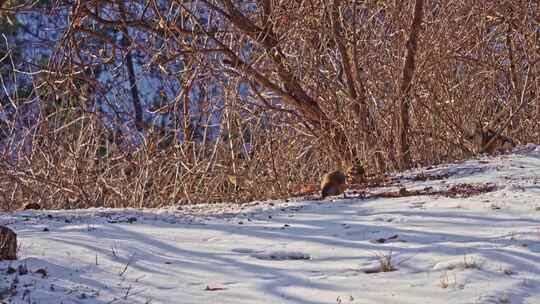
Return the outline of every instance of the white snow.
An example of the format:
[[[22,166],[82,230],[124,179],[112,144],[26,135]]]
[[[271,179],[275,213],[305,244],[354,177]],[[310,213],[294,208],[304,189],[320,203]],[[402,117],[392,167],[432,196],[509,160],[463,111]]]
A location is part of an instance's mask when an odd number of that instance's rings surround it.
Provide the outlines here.
[[[259,202],[243,205],[222,204],[175,207],[164,209],[104,209],[14,212],[0,214],[0,223],[15,229],[20,244],[19,261],[0,261],[0,298],[9,303],[301,303],[309,304],[330,303],[540,303],[540,146],[528,145],[515,150],[512,154],[478,159],[403,173],[401,184],[388,188],[369,189],[370,192],[394,191],[403,186],[411,190],[431,187],[444,190],[458,184],[491,183],[497,185],[495,191],[465,198],[450,198],[438,195],[389,198],[275,201]],[[427,175],[450,174],[448,179],[414,181],[411,177],[421,172]],[[386,258],[396,270],[389,272],[377,272]]]

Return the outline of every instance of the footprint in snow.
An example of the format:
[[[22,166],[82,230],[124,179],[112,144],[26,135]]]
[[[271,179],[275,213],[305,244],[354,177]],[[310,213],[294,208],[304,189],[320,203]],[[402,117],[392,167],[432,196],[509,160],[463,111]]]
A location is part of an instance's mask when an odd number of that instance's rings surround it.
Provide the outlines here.
[[[273,252],[257,253],[251,255],[251,256],[261,260],[310,260],[311,256],[308,254],[300,252],[288,251],[271,251]]]
[[[292,251],[275,251],[265,252],[261,250],[256,250],[248,248],[235,248],[230,251],[237,253],[248,254],[252,257],[262,260],[307,260],[311,259],[310,255],[305,253]]]
[[[246,254],[259,253],[264,251],[261,250],[256,250],[248,248],[234,248],[230,251],[237,253]]]

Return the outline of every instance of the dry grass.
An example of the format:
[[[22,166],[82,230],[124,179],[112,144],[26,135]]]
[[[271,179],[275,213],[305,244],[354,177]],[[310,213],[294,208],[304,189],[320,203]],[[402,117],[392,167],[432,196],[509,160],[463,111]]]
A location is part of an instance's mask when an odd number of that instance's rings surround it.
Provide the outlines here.
[[[375,273],[388,272],[392,272],[397,270],[392,259],[392,251],[390,251],[386,253],[377,253],[376,255],[379,264],[378,267],[371,269],[365,270],[365,273],[370,274]]]
[[[199,145],[189,145],[194,157],[188,157],[185,153],[187,146],[180,144],[158,149],[151,137],[136,150],[122,149],[110,142],[106,148],[95,136],[95,122],[89,121],[82,125],[78,142],[67,137],[72,130],[65,129],[66,141],[35,138],[41,144],[34,146],[31,154],[20,154],[21,158],[13,165],[6,161],[0,165],[1,177],[0,200],[3,210],[13,210],[29,202],[37,202],[46,209],[100,207],[156,207],[171,204],[189,204],[205,202],[241,202],[263,199],[285,197],[298,190],[298,181],[308,179],[315,180],[319,174],[330,167],[314,167],[314,161],[296,157],[304,146],[293,138],[272,139],[270,144],[261,143],[256,156],[242,157],[238,156],[239,151],[225,149],[221,142],[216,142],[206,147]],[[286,148],[292,153],[279,153]]]
[[[446,272],[440,276],[439,285],[441,288],[445,289],[449,287],[450,285],[450,280],[447,272]]]
[[[480,267],[480,266],[476,260],[475,261],[474,257],[467,257],[467,255],[464,256],[463,265],[464,269],[479,269]]]
[[[387,252],[389,253],[384,254],[380,254],[378,255],[379,261],[379,268],[380,272],[391,272],[397,270],[393,264],[392,259],[392,251]]]

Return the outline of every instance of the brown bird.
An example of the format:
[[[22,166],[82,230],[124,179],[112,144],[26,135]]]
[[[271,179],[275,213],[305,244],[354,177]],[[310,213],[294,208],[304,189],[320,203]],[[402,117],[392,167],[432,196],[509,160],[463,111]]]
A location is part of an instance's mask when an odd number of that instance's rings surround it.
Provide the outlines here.
[[[333,196],[343,194],[345,198],[346,196],[344,192],[347,187],[347,178],[345,174],[340,170],[336,170],[325,175],[321,182],[321,192],[322,198],[329,196]]]
[[[345,190],[346,190],[348,186],[356,183],[363,182],[365,177],[365,172],[364,168],[359,160],[355,159],[352,165],[348,166],[346,173],[340,170],[336,170],[325,175],[321,182],[321,194],[322,198],[329,196],[333,196],[343,194],[344,198],[346,198]]]

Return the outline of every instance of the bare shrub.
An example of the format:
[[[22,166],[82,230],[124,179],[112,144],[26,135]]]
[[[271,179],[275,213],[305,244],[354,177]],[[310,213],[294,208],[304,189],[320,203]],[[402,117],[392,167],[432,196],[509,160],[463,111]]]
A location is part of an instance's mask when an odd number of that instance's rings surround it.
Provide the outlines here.
[[[1,14],[19,22],[0,21],[0,28],[7,38],[0,39],[0,99],[3,105],[0,120],[0,208],[10,211],[32,201],[46,208],[121,207],[154,207],[172,204],[211,202],[237,202],[290,196],[306,183],[316,184],[323,174],[360,159],[369,175],[415,166],[435,164],[468,157],[475,152],[470,130],[479,125],[494,132],[493,140],[507,136],[517,143],[538,142],[540,126],[538,31],[535,23],[539,3],[523,1],[513,6],[504,1],[426,2],[418,0],[387,3],[348,1],[238,1],[224,0],[184,1],[72,2],[60,0],[29,5],[4,2]],[[37,30],[39,35],[22,35],[18,23]],[[406,126],[400,124],[405,113],[409,117]]]

